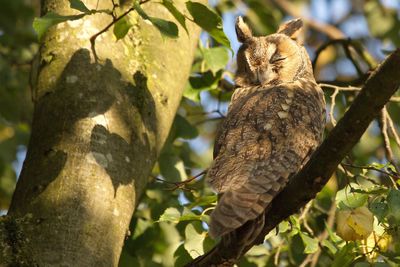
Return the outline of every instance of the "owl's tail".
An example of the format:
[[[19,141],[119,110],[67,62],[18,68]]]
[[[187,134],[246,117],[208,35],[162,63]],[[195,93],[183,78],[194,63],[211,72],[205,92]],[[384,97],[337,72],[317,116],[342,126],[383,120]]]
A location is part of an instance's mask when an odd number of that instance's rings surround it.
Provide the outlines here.
[[[224,193],[220,199],[218,205],[212,212],[211,217],[209,233],[212,238],[216,238],[224,235],[243,225],[248,221],[256,218],[261,215],[277,193],[273,190],[263,193],[257,193],[241,190],[239,191],[229,191]]]

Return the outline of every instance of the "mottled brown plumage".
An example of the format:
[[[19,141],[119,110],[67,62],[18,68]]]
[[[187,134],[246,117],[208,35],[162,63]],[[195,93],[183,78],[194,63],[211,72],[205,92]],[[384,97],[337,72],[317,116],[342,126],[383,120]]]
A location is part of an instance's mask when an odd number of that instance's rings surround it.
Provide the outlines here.
[[[236,23],[236,32],[242,45],[238,52],[237,59],[238,68],[235,80],[237,87],[232,97],[227,116],[217,134],[214,150],[214,160],[207,177],[209,183],[220,195],[218,205],[211,215],[210,234],[214,238],[226,235],[249,221],[254,221],[250,225],[254,228],[245,235],[250,242],[256,237],[264,224],[263,213],[276,195],[283,189],[291,175],[298,172],[321,141],[325,122],[325,104],[322,91],[315,81],[307,52],[295,39],[302,26],[301,20],[293,20],[281,26],[276,34],[260,37],[253,37],[249,28],[239,16]]]

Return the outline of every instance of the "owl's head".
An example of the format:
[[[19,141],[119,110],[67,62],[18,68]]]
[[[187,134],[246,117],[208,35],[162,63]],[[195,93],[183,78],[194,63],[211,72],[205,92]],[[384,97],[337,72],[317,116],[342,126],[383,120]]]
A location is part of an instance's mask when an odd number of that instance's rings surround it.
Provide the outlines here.
[[[312,70],[309,58],[307,53],[303,46],[296,40],[296,38],[303,25],[302,21],[299,19],[292,20],[280,26],[277,33],[266,36],[257,37],[253,36],[251,30],[241,17],[238,17],[236,21],[236,31],[238,39],[242,44],[237,55],[237,66],[238,68],[235,79],[236,85],[242,87],[259,85],[278,84],[282,82],[291,82],[307,75],[312,74]]]

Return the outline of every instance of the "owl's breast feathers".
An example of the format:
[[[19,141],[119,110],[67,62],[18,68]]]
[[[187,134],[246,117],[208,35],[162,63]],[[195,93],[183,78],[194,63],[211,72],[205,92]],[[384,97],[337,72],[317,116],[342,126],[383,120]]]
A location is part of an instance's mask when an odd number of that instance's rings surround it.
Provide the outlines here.
[[[246,221],[254,219],[264,212],[272,200],[283,188],[291,175],[297,172],[306,162],[310,155],[321,142],[325,121],[325,104],[322,91],[315,82],[304,79],[295,82],[266,87],[255,87],[250,90],[246,88],[240,88],[235,91],[227,116],[218,132],[214,149],[214,161],[208,173],[207,180],[218,193],[223,193],[216,208],[211,214],[210,235],[214,237],[221,236],[243,225]]]

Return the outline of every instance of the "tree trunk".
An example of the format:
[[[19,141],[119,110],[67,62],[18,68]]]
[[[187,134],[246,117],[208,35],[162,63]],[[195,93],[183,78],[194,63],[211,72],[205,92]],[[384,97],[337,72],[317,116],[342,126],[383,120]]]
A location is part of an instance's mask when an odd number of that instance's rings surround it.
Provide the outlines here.
[[[40,53],[40,65],[35,92],[35,106],[31,137],[27,154],[8,215],[0,220],[0,265],[32,266],[117,266],[124,239],[138,199],[146,185],[148,177],[167,136],[180,100],[191,66],[199,29],[188,22],[189,36],[181,27],[178,39],[164,39],[155,27],[144,22],[132,12],[131,19],[137,22],[124,39],[116,41],[111,29],[96,39],[96,50],[100,60],[97,64],[90,49],[90,37],[104,28],[111,20],[111,16],[104,14],[89,15],[79,20],[59,24],[51,28],[45,37]],[[42,8],[42,14],[52,11],[64,15],[70,15],[74,13],[68,0],[44,0]],[[166,9],[158,4],[147,3],[142,5],[149,15],[174,20]],[[111,1],[88,0],[84,3],[90,8],[111,9]],[[182,7],[185,1],[179,0],[173,2]]]

